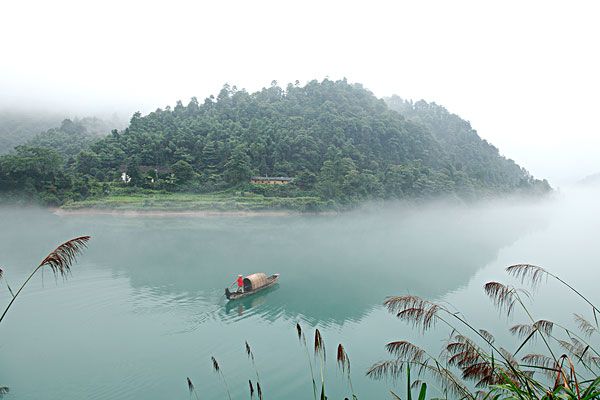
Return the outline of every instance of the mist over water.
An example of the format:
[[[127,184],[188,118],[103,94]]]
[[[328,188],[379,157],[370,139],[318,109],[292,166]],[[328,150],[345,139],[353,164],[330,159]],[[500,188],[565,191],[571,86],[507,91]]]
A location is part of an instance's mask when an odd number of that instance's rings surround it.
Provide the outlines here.
[[[253,348],[267,398],[305,399],[311,396],[310,376],[304,349],[298,344],[294,324],[299,321],[307,332],[320,328],[329,354],[327,374],[331,399],[349,395],[332,358],[338,343],[343,343],[351,358],[353,383],[360,398],[382,398],[394,384],[369,380],[363,374],[371,364],[385,357],[384,345],[391,340],[410,339],[429,346],[435,354],[447,332],[440,327],[425,338],[386,312],[381,305],[387,295],[411,293],[440,301],[449,301],[482,328],[493,331],[499,339],[509,341],[506,319],[500,318],[483,293],[482,284],[490,280],[509,281],[502,268],[521,261],[542,265],[562,276],[590,295],[599,277],[597,235],[600,220],[599,191],[579,187],[542,202],[492,201],[471,206],[434,204],[419,207],[398,205],[331,216],[308,216],[232,218],[133,217],[110,215],[57,216],[45,210],[0,208],[0,263],[12,288],[58,243],[85,233],[94,237],[66,283],[47,274],[38,277],[17,301],[0,328],[0,383],[11,387],[11,399],[146,399],[187,398],[186,376],[190,376],[203,398],[222,398],[223,388],[211,369],[210,356],[218,358],[235,399],[247,395],[247,381],[255,376],[243,348],[246,339]],[[240,302],[228,303],[221,294],[237,275],[261,271],[281,274],[280,285]],[[541,317],[570,321],[572,311],[586,313],[579,303],[567,296],[555,297],[552,283],[535,293],[534,311]],[[7,303],[10,295],[2,285],[0,301]]]

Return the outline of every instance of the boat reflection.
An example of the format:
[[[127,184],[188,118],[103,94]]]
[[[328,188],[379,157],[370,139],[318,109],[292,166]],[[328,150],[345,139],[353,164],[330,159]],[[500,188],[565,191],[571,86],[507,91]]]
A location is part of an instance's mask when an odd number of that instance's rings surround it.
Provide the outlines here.
[[[279,287],[279,283],[272,286],[254,294],[248,297],[229,301],[226,302],[224,307],[226,316],[230,316],[234,315],[238,317],[243,317],[245,313],[253,309],[267,304],[268,299],[268,295],[272,292],[276,291]]]

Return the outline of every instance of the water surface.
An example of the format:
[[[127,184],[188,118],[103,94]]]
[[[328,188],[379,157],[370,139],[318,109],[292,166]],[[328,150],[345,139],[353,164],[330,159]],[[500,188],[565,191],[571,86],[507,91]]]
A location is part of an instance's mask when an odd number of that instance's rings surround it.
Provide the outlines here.
[[[383,345],[392,340],[409,338],[437,350],[446,331],[440,329],[425,338],[384,311],[380,304],[390,294],[412,293],[453,304],[481,326],[508,340],[506,319],[500,319],[480,290],[489,279],[507,280],[502,268],[517,262],[539,263],[568,278],[586,292],[593,293],[599,276],[597,234],[600,224],[598,195],[577,191],[564,194],[555,200],[537,203],[491,202],[475,206],[430,205],[418,208],[401,206],[329,216],[195,218],[189,217],[57,216],[47,211],[28,209],[0,209],[0,263],[12,288],[59,242],[86,233],[94,237],[67,282],[46,273],[37,277],[19,298],[0,327],[0,384],[11,387],[10,399],[156,399],[189,398],[185,378],[189,375],[204,398],[225,398],[223,386],[211,368],[210,356],[218,358],[234,398],[247,397],[247,380],[256,377],[243,349],[247,340],[254,350],[266,398],[306,399],[312,397],[307,358],[296,337],[295,325],[298,321],[310,335],[319,327],[327,345],[330,399],[350,395],[333,359],[338,342],[344,344],[350,356],[353,383],[361,398],[385,398],[394,382],[374,382],[363,375],[372,363],[386,357]],[[281,283],[266,293],[230,304],[221,293],[238,275],[256,272],[281,273]],[[541,300],[533,308],[542,315],[571,319],[567,309],[581,304],[564,296],[557,300],[552,284],[535,295]],[[10,296],[4,285],[0,288],[0,302],[7,303]]]

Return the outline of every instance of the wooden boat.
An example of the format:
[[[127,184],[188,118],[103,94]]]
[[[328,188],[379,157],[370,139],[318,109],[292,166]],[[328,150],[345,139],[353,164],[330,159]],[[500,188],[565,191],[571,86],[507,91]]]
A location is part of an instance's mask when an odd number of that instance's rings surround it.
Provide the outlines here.
[[[233,300],[250,296],[256,293],[274,285],[278,282],[279,274],[274,274],[267,277],[267,275],[263,273],[256,273],[246,276],[243,280],[244,283],[243,290],[244,291],[232,292],[227,287],[225,290],[225,295],[228,300]]]

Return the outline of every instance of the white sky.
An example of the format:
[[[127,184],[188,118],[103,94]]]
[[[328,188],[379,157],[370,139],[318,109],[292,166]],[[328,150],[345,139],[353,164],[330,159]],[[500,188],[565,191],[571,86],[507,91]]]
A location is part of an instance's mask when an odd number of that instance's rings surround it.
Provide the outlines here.
[[[144,112],[195,96],[201,99],[217,92],[225,82],[254,91],[276,79],[281,85],[298,80],[347,77],[350,81],[362,83],[378,96],[397,94],[405,98],[433,100],[470,121],[479,134],[538,177],[546,177],[556,186],[600,171],[600,123],[596,111],[600,90],[599,19],[600,3],[592,1],[373,1],[197,1],[56,0],[50,1],[4,0],[0,8],[0,107],[19,106],[91,113],[140,110]]]

